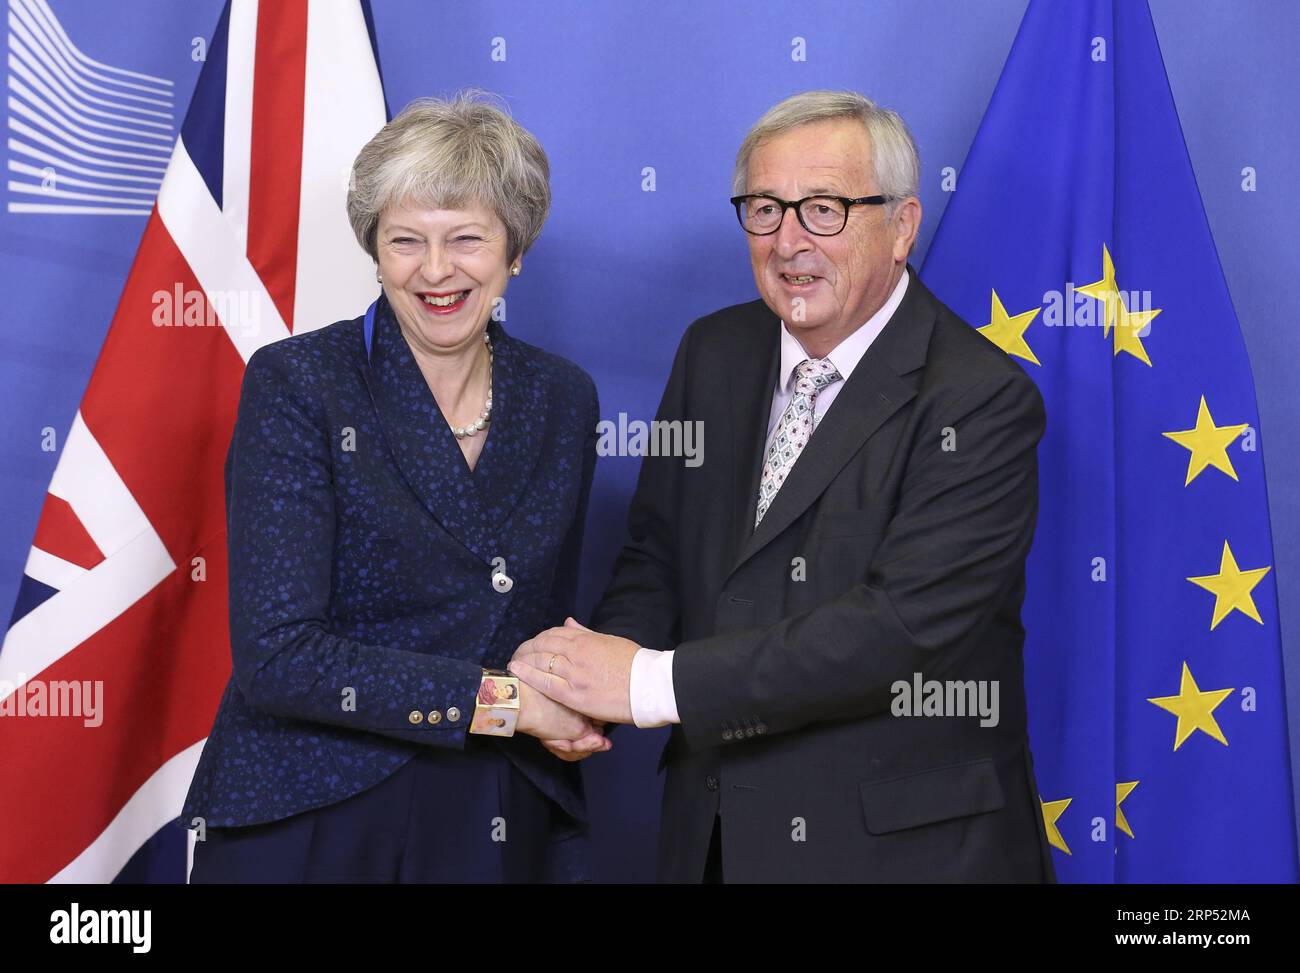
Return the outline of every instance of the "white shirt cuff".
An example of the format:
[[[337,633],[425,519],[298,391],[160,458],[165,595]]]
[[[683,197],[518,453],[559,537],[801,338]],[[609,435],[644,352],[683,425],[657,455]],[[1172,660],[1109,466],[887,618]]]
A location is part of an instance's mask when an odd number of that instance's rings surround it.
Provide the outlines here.
[[[673,650],[663,651],[641,648],[634,655],[630,677],[630,699],[633,722],[639,728],[651,728],[680,722],[676,703],[672,677]]]

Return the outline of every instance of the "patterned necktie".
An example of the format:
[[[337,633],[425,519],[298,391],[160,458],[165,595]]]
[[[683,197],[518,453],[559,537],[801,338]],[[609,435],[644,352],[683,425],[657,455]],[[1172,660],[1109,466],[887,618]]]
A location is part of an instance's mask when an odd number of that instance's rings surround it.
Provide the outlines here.
[[[756,511],[755,528],[760,523],[811,436],[813,431],[816,398],[822,389],[841,380],[841,376],[829,359],[803,360],[795,369],[795,382],[793,396],[780,417],[764,462]]]

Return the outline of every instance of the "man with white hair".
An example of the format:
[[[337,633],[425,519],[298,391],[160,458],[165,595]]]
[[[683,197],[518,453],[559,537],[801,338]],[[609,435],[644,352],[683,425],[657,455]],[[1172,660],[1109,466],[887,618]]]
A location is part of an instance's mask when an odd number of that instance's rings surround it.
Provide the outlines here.
[[[921,220],[917,148],[901,118],[855,93],[818,91],[793,96],[770,109],[748,134],[737,155],[732,201],[747,239],[760,298],[696,320],[682,338],[657,418],[702,422],[710,459],[694,469],[671,457],[646,457],[628,518],[630,536],[588,630],[571,620],[524,643],[510,666],[528,683],[597,720],[673,727],[660,764],[666,771],[658,873],[664,881],[1042,882],[1054,880],[1027,738],[1020,613],[1037,508],[1036,447],[1046,425],[1041,396],[1019,366],[936,299],[906,264]]]

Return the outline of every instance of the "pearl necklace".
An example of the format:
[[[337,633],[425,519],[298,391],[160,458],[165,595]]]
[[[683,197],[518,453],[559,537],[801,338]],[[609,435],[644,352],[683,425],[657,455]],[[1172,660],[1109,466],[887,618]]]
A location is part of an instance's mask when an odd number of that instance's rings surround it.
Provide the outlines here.
[[[474,435],[483,430],[491,420],[492,404],[492,375],[493,355],[491,343],[488,334],[484,332],[484,341],[487,346],[489,357],[489,377],[488,388],[484,407],[478,418],[472,423],[463,427],[451,427],[456,439],[462,439]]]

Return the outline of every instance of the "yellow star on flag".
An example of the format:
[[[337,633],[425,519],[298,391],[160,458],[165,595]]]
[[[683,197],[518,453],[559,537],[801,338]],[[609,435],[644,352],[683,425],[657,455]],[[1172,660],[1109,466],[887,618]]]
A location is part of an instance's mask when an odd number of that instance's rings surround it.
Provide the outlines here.
[[[1121,352],[1127,352],[1151,367],[1151,362],[1138,334],[1160,313],[1162,309],[1143,310],[1132,312],[1128,310],[1123,294],[1119,292],[1117,302],[1114,341],[1114,356],[1118,356]]]
[[[1176,734],[1174,751],[1178,750],[1191,734],[1199,729],[1226,746],[1227,742],[1212,712],[1233,692],[1232,688],[1204,692],[1200,691],[1191,674],[1188,665],[1184,660],[1179,694],[1175,696],[1148,698],[1148,701],[1177,716]]]
[[[1040,803],[1043,816],[1046,835],[1050,845],[1062,851],[1069,856],[1073,854],[1059,832],[1056,822],[1072,801],[1072,798],[1048,802],[1042,801],[1040,795]]]
[[[1024,338],[1024,333],[1042,308],[1036,308],[1014,316],[1009,316],[995,290],[992,290],[991,323],[977,330],[1007,353],[1029,361],[1037,365],[1041,365]]]
[[[1116,828],[1132,838],[1134,837],[1121,806],[1124,801],[1138,785],[1140,781],[1116,783]]]
[[[1101,281],[1075,288],[1077,292],[1102,302],[1104,306],[1104,337],[1109,337],[1110,330],[1114,323],[1116,306],[1119,297],[1114,264],[1105,244],[1103,244],[1103,276]]]
[[[1262,625],[1262,619],[1254,602],[1251,592],[1271,569],[1271,566],[1245,570],[1239,568],[1227,541],[1224,540],[1219,573],[1215,575],[1191,577],[1185,579],[1215,594],[1215,604],[1210,627],[1212,631],[1235,608]]]
[[[1216,426],[1203,394],[1200,399],[1195,429],[1167,432],[1161,434],[1191,451],[1185,484],[1189,485],[1205,468],[1212,466],[1238,481],[1237,475],[1226,452],[1227,447],[1248,428],[1248,424]]]
[[[1117,283],[1115,267],[1107,246],[1103,242],[1103,275],[1101,280],[1075,288],[1076,292],[1102,302],[1104,309],[1104,320],[1103,337],[1110,337],[1112,327],[1116,328],[1113,353],[1116,357],[1122,352],[1127,352],[1150,366],[1151,362],[1138,335],[1162,309],[1145,310],[1130,312]]]

